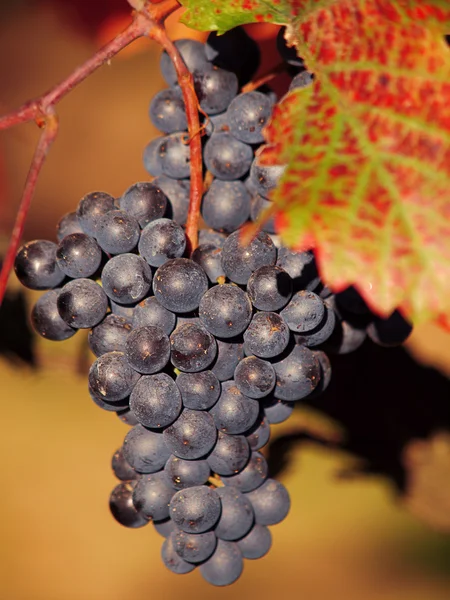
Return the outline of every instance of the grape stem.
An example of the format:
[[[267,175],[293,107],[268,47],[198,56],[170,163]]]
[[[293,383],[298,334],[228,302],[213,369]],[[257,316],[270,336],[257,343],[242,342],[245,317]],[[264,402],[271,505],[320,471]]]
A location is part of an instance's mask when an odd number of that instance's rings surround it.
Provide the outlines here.
[[[133,19],[129,26],[84,63],[73,71],[65,80],[56,85],[41,96],[24,104],[16,110],[0,118],[0,132],[16,125],[33,121],[43,130],[34,155],[26,181],[20,205],[0,275],[0,307],[4,297],[7,283],[24,229],[24,225],[35,190],[39,174],[58,131],[58,122],[55,110],[56,104],[97,69],[131,43],[140,38],[147,37],[160,43],[172,59],[185,100],[190,140],[191,164],[191,182],[190,205],[186,231],[191,251],[196,248],[198,236],[198,224],[202,193],[202,165],[198,102],[195,92],[192,78],[179,52],[168,37],[163,25],[166,18],[180,7],[178,0],[164,0],[155,5],[148,1],[144,3],[142,9],[133,13]]]

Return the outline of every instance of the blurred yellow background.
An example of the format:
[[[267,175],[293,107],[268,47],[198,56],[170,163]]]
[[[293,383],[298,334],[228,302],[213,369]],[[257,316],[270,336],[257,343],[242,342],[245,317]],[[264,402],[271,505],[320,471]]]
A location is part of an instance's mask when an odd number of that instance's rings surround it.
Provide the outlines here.
[[[301,446],[283,479],[291,494],[292,508],[287,520],[272,529],[274,541],[269,555],[260,561],[247,561],[242,579],[230,588],[214,590],[196,573],[176,577],[164,568],[159,557],[162,540],[151,526],[134,531],[120,527],[109,514],[108,496],[115,483],[110,467],[111,456],[129,429],[114,416],[97,409],[88,396],[85,376],[78,374],[82,333],[63,345],[39,340],[40,371],[15,367],[0,361],[2,427],[0,437],[1,472],[0,521],[0,600],[137,600],[206,597],[271,599],[275,596],[311,600],[448,600],[450,596],[450,536],[434,531],[406,511],[390,484],[381,477],[338,480],[336,472],[353,464],[352,457],[310,444]],[[164,85],[158,69],[159,48],[149,43],[147,51],[116,60],[101,69],[63,101],[58,110],[61,121],[60,133],[41,176],[26,231],[26,238],[54,237],[54,227],[62,214],[74,208],[83,194],[97,188],[118,196],[135,181],[148,179],[141,163],[142,149],[157,134],[147,118],[148,101]],[[95,48],[93,41],[68,27],[54,5],[28,3],[4,16],[0,24],[0,105],[5,111],[38,94],[68,74],[72,68],[90,56]],[[0,147],[6,170],[7,201],[2,214],[2,233],[10,231],[38,132],[31,124],[1,134]],[[429,326],[416,331],[408,347],[422,360],[450,373],[449,336]],[[303,420],[300,412],[286,424],[275,428],[274,435],[291,430]],[[450,468],[441,472],[450,482]]]

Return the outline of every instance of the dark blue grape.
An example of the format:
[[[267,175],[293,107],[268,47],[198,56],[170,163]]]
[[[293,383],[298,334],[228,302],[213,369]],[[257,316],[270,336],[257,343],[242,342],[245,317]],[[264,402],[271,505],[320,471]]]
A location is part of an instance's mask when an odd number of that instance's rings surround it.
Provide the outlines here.
[[[150,142],[144,149],[143,155],[142,159],[145,170],[151,175],[157,177],[163,174],[162,166],[159,153],[159,149],[161,142],[163,138],[159,137]]]
[[[68,235],[75,233],[82,233],[83,231],[79,222],[76,212],[69,212],[64,215],[58,222],[56,231],[56,235],[58,242]]]
[[[210,365],[216,356],[217,350],[216,342],[214,338],[202,325],[194,323],[184,323],[177,327],[170,337],[171,362],[177,368],[182,371],[189,372],[195,372],[202,371]]]
[[[308,87],[313,84],[314,80],[314,75],[308,71],[302,71],[295,76],[292,80],[289,87],[289,91],[297,89],[302,89]]]
[[[84,232],[95,238],[101,217],[108,212],[116,209],[115,198],[105,192],[91,192],[84,196],[79,202],[76,213],[81,227]]]
[[[185,106],[180,88],[176,87],[172,87],[158,92],[153,98],[149,107],[149,114],[151,121],[156,128],[167,134],[179,131],[185,131],[188,127],[186,115]]]
[[[266,210],[271,209],[273,205],[272,201],[268,200],[259,194],[257,192],[253,197],[251,201],[250,208],[250,217],[253,222],[259,221],[261,217]],[[270,234],[275,234],[276,230],[275,225],[275,217],[268,218],[270,219],[265,219],[260,229]]]
[[[248,461],[250,456],[250,449],[247,439],[241,435],[229,435],[218,431],[217,441],[212,451],[207,458],[208,463],[212,471],[221,476],[230,476],[240,472],[244,468]]]
[[[31,320],[33,328],[38,334],[47,339],[54,341],[62,341],[71,337],[75,334],[77,330],[69,326],[61,317],[58,311],[57,304],[57,300],[59,295],[60,289],[54,289],[47,292],[39,298],[33,308],[31,315]]]
[[[205,134],[209,137],[214,133],[226,132],[229,131],[228,118],[227,111],[219,114],[208,116],[208,119],[205,120]]]
[[[135,482],[122,482],[115,487],[111,494],[109,501],[109,505],[112,515],[118,523],[126,527],[133,528],[142,527],[148,523],[148,519],[136,509],[133,503],[132,496],[134,485]]]
[[[134,488],[133,495],[133,503],[136,509],[147,518],[157,520],[162,520],[169,517],[169,503],[175,491],[169,484],[164,472],[158,472],[152,474],[142,475],[138,480]]]
[[[130,407],[138,420],[143,426],[151,428],[162,428],[168,426],[176,420],[182,408],[181,395],[175,383],[171,377],[164,373],[159,373],[154,375],[144,376],[137,382],[132,391],[130,397]]]
[[[193,73],[194,87],[201,109],[207,113],[212,115],[220,113],[226,110],[230,103],[237,94],[239,85],[238,80],[235,74],[215,66],[206,70],[198,70]]]
[[[234,137],[243,142],[250,144],[262,143],[264,139],[262,131],[268,122],[272,112],[272,103],[266,95],[257,91],[248,92],[240,94],[232,100],[228,108],[228,119],[230,131]]]
[[[314,347],[324,343],[331,337],[336,328],[336,318],[334,310],[325,303],[325,316],[317,327],[312,330],[305,333],[295,333],[294,335],[296,343],[300,345],[304,345],[308,347]],[[338,331],[334,341],[335,344],[337,337],[341,340],[337,342],[338,346],[343,340]],[[358,330],[362,334],[357,338],[364,342],[365,335],[363,335],[364,330]],[[339,325],[337,329],[342,332]]]
[[[236,231],[229,236],[224,244],[222,254],[222,263],[226,276],[232,281],[239,284],[246,284],[254,271],[263,266],[275,264],[277,259],[277,250],[270,236],[265,232],[260,231],[247,245],[243,245],[240,236],[240,232]]]
[[[233,378],[235,369],[239,361],[244,358],[244,350],[242,341],[234,341],[234,339],[230,339],[229,341],[217,339],[217,356],[215,361],[210,368],[219,381],[225,381]]]
[[[63,280],[65,275],[58,266],[56,258],[57,245],[51,241],[43,240],[36,240],[27,243],[20,248],[16,256],[14,266],[15,272],[20,282],[26,287],[37,290],[46,290],[58,286]]]
[[[159,521],[153,521],[154,527],[158,534],[167,539],[173,531],[177,530],[177,529],[173,521],[169,518]]]
[[[294,291],[305,290],[312,290],[316,289],[320,282],[314,258],[313,252],[294,252],[287,248],[281,247],[278,252],[277,265],[284,269],[290,276],[293,281],[293,287]]]
[[[116,412],[117,416],[120,420],[122,422],[127,425],[131,427],[133,427],[139,424],[139,422],[133,412],[127,407],[125,408]]]
[[[102,271],[102,285],[105,292],[110,299],[120,304],[133,304],[138,302],[144,298],[150,290],[150,286],[152,282],[152,273],[150,267],[146,261],[139,256],[132,254],[124,254],[113,257],[109,260]]]
[[[160,267],[158,269],[155,274],[153,284],[153,291],[156,298],[164,307],[173,312],[182,313],[189,312],[198,308],[201,298],[208,288],[208,279],[202,268],[192,260],[184,258],[177,258],[168,261]]]
[[[250,322],[252,314],[252,309],[250,300],[247,294],[235,285],[225,284],[212,287],[206,292],[201,299],[199,309],[199,316],[202,323],[210,333],[217,337],[226,338],[231,338],[243,332],[247,327]]]
[[[97,242],[106,253],[111,254],[123,254],[132,251],[138,244],[140,233],[140,229],[138,221],[126,212],[122,210],[114,210],[108,212],[99,219],[96,235]]]
[[[161,165],[162,173],[167,176],[176,179],[188,178],[190,174],[190,152],[187,134],[181,132],[168,135],[162,138],[158,148],[159,161]]]
[[[242,573],[243,569],[243,558],[238,546],[236,543],[222,540],[218,540],[217,546],[213,555],[204,563],[200,567],[200,571],[204,579],[209,583],[216,586],[224,586],[229,585],[236,581]]]
[[[317,396],[323,392],[329,385],[331,381],[332,369],[331,363],[328,357],[325,352],[318,350],[313,350],[312,352],[319,362],[320,370],[320,379],[319,383],[314,390],[310,396],[310,398]]]
[[[103,410],[110,412],[121,413],[128,409],[128,397],[124,399],[117,402],[111,402],[105,401],[99,391],[94,391],[89,384],[88,388],[89,394],[92,400],[97,406]]]
[[[208,69],[212,69],[212,65],[207,59],[205,52],[205,47],[201,42],[190,39],[179,39],[174,42],[177,49],[181,55],[189,71],[192,72],[199,70],[204,71]],[[167,83],[171,86],[177,83],[177,75],[171,59],[166,52],[162,53],[160,61],[160,69],[163,76]]]
[[[179,528],[185,532],[197,534],[206,532],[216,525],[219,519],[221,510],[221,502],[215,491],[206,486],[202,485],[189,488],[176,492],[170,503],[170,515],[172,519]]]
[[[195,569],[195,565],[183,560],[176,552],[173,544],[173,540],[171,535],[167,536],[162,546],[161,553],[162,559],[166,567],[171,571],[176,574],[185,574],[190,572]]]
[[[260,165],[258,162],[258,158],[256,157],[252,164],[250,172],[250,178],[256,192],[265,198],[268,198],[269,193],[278,186],[278,182],[285,169],[285,165]]]
[[[171,426],[164,430],[163,434],[166,445],[175,456],[188,460],[194,460],[203,457],[212,449],[216,442],[217,436],[217,432],[213,418],[208,412],[184,409],[180,416]]]
[[[259,405],[257,401],[242,394],[233,380],[222,383],[222,387],[221,394],[218,401],[210,410],[210,414],[213,416],[217,429],[225,433],[237,435],[246,432],[252,427],[258,418],[259,410]]]
[[[202,216],[208,226],[216,230],[228,232],[233,232],[246,222],[250,214],[250,202],[251,198],[244,184],[240,181],[222,181],[219,179],[215,179],[207,192],[204,196],[202,204]]]
[[[162,190],[153,182],[137,182],[127,189],[119,200],[120,205],[120,209],[124,211],[137,220],[142,229],[149,223],[164,216],[168,203],[168,199]]]
[[[219,179],[229,181],[239,179],[247,173],[250,168],[253,158],[253,152],[252,147],[236,139],[228,132],[219,132],[212,135],[206,143],[204,150],[204,160],[206,167],[213,175]]]
[[[251,502],[254,511],[256,523],[262,525],[273,525],[282,521],[288,514],[290,507],[290,500],[289,495],[285,487],[279,482],[272,479],[267,479],[261,486],[247,494],[247,497]]]
[[[180,225],[182,226],[186,224],[187,217],[189,206],[190,184],[190,180],[172,179],[162,174],[153,181],[153,184],[163,191],[169,201],[165,217],[172,219]]]
[[[288,327],[281,316],[273,312],[259,312],[254,315],[253,318],[244,334],[245,347],[250,353],[262,358],[270,358],[278,356],[287,348],[290,337],[290,332]]]
[[[388,318],[384,319],[377,317],[369,325],[367,328],[367,333],[371,340],[378,345],[386,347],[394,347],[404,343],[412,332],[412,325],[401,315],[399,311],[394,311]]]
[[[165,308],[153,296],[142,301],[134,308],[132,320],[132,324],[134,328],[149,326],[159,326],[169,336],[175,327],[177,319],[175,314]]]
[[[222,480],[225,486],[237,489],[244,493],[252,491],[261,486],[267,478],[268,470],[267,462],[263,455],[258,452],[252,452],[251,455],[250,460],[242,471],[234,475],[227,477],[222,476]]]
[[[98,357],[108,352],[117,351],[125,352],[125,344],[128,336],[132,329],[131,320],[114,314],[106,315],[104,320],[89,331],[88,342],[93,353]]]
[[[252,451],[258,450],[267,444],[270,438],[270,424],[267,418],[260,418],[255,424],[245,435]]]
[[[258,399],[267,396],[273,389],[275,385],[276,377],[273,367],[270,363],[254,356],[249,356],[240,362],[235,369],[234,378],[236,386],[242,393],[249,397]]]
[[[206,244],[200,244],[194,251],[191,256],[192,260],[201,266],[212,283],[217,283],[217,280],[221,277],[225,277],[221,261],[221,249],[213,244],[210,243]]]
[[[56,252],[57,263],[62,272],[66,275],[72,278],[76,278],[89,277],[95,273],[100,266],[102,258],[102,250],[94,239],[83,233],[73,233],[65,237],[60,243]]]
[[[134,480],[138,478],[138,474],[129,464],[125,458],[123,454],[123,449],[119,448],[114,454],[112,458],[112,469],[115,475],[119,480],[123,481],[127,481]]]
[[[139,243],[139,253],[152,267],[159,267],[169,259],[177,258],[183,255],[186,245],[186,237],[182,227],[170,219],[162,218],[151,222],[143,229]]]
[[[254,524],[254,525],[248,534],[236,542],[244,558],[249,559],[258,559],[267,554],[270,549],[272,542],[272,537],[269,529],[265,526],[258,524]]]
[[[124,440],[123,449],[124,456],[128,463],[139,473],[154,473],[162,469],[167,461],[171,454],[164,441],[163,434],[159,432],[151,431],[139,424],[129,431]]]
[[[262,404],[264,412],[266,418],[270,424],[278,424],[283,422],[287,420],[291,415],[293,411],[294,407],[293,402],[286,402],[280,399],[271,396],[263,399]]]
[[[274,394],[276,397],[286,401],[297,401],[307,396],[313,391],[320,381],[320,367],[318,359],[314,356],[313,352],[306,347],[295,345],[288,355],[273,363],[277,378]]]
[[[138,328],[132,330],[126,341],[125,352],[129,364],[138,372],[144,374],[153,374],[162,370],[170,360],[170,345],[169,338],[159,326],[147,326]]]
[[[239,26],[228,31],[221,35],[214,31],[209,34],[205,47],[205,54],[208,60],[212,61],[215,65],[233,72],[238,76],[240,87],[252,79],[258,68],[260,60],[260,51],[257,43]]]
[[[323,321],[325,314],[325,305],[323,300],[313,292],[305,290],[295,293],[287,306],[280,313],[283,318],[291,330],[296,333],[306,333],[315,329]]]
[[[58,311],[62,319],[72,327],[79,328],[90,328],[95,326],[105,317],[108,306],[108,300],[101,286],[89,279],[80,278],[75,280],[70,281],[62,287],[58,295],[57,304]]]
[[[112,314],[123,317],[129,320],[133,320],[133,315],[136,304],[124,305],[119,304],[110,299],[110,305]]]
[[[117,402],[126,398],[131,392],[140,378],[140,375],[130,367],[123,352],[109,352],[99,357],[92,365],[89,372],[89,384],[91,389],[95,395],[108,402]]]
[[[363,344],[367,336],[366,330],[353,325],[347,321],[342,320],[337,322],[331,336],[326,341],[326,350],[336,354],[347,354],[355,351]]]
[[[173,455],[168,460],[164,468],[165,473],[172,486],[178,490],[207,483],[210,476],[210,468],[206,460],[185,460]]]
[[[219,381],[212,371],[207,370],[202,372],[192,373],[180,373],[176,379],[176,383],[181,393],[183,404],[186,408],[197,410],[206,410],[212,407],[217,401],[220,395],[221,387]]]
[[[214,532],[207,532],[199,534],[186,533],[185,531],[177,530],[171,534],[172,538],[172,542],[176,552],[183,560],[194,564],[203,562],[211,556],[215,549],[217,544],[217,539]]]
[[[253,272],[248,281],[247,286],[247,292],[254,307],[263,311],[277,311],[284,307],[289,301],[292,295],[292,281],[289,275],[280,267],[272,265],[263,266]]]
[[[201,229],[199,232],[199,245],[208,244],[213,244],[219,248],[223,248],[223,244],[227,237],[227,235],[223,233],[215,231],[211,229]]]
[[[239,539],[248,533],[252,526],[254,521],[254,516],[252,506],[249,500],[238,490],[232,487],[221,487],[216,489],[216,492],[220,498],[222,507],[221,516],[214,530],[217,537],[223,540],[232,541]]]

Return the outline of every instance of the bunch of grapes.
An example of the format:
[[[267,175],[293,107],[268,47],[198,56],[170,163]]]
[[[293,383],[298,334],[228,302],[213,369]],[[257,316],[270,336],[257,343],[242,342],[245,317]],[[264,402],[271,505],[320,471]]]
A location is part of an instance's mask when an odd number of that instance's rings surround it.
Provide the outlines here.
[[[19,251],[14,266],[19,280],[30,289],[47,290],[31,310],[34,329],[46,339],[58,341],[73,337],[78,329],[89,329],[89,346],[97,358],[89,372],[89,394],[98,407],[115,413],[131,428],[111,463],[119,482],[110,496],[110,508],[116,521],[134,529],[152,523],[164,539],[161,555],[166,566],[175,573],[188,573],[198,566],[203,577],[213,585],[229,585],[241,575],[244,560],[263,557],[271,546],[270,526],[284,520],[290,508],[289,494],[283,485],[268,476],[268,464],[260,451],[269,440],[271,425],[288,419],[296,402],[324,391],[331,378],[331,366],[323,347],[342,353],[357,349],[368,332],[376,342],[386,342],[386,322],[375,318],[356,294],[334,296],[320,281],[312,252],[293,252],[279,244],[271,221],[246,245],[241,244],[240,228],[269,205],[269,192],[275,187],[284,168],[259,166],[255,152],[263,140],[262,130],[270,118],[275,98],[270,90],[262,89],[238,94],[239,87],[251,78],[258,64],[258,48],[239,28],[220,38],[211,34],[207,44],[181,39],[176,44],[193,76],[201,110],[209,116],[205,121],[204,166],[212,181],[203,197],[202,216],[208,228],[200,231],[200,245],[187,257],[184,227],[188,211],[190,162],[185,107],[173,67],[166,53],[161,58],[162,73],[170,87],[157,94],[150,104],[150,119],[165,134],[150,143],[144,151],[144,165],[155,180],[135,183],[118,199],[104,192],[87,193],[75,211],[64,216],[57,226],[57,244],[43,239],[27,243]],[[299,62],[293,86],[305,85],[312,79]]]

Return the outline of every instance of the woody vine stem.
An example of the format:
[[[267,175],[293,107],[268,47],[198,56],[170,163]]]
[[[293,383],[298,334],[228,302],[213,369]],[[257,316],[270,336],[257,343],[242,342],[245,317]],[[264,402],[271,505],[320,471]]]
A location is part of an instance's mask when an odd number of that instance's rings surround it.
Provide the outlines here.
[[[22,123],[35,121],[42,131],[26,180],[21,201],[0,275],[0,307],[4,297],[8,280],[23,233],[25,221],[35,190],[39,174],[58,131],[58,120],[55,110],[56,104],[67,94],[97,69],[131,43],[142,37],[147,37],[159,43],[169,55],[175,68],[185,103],[189,136],[191,184],[189,209],[186,227],[186,234],[189,252],[195,249],[198,239],[198,225],[203,187],[201,141],[198,100],[196,96],[192,77],[176,47],[168,36],[164,26],[165,19],[180,7],[178,0],[164,0],[156,5],[148,1],[127,0],[134,9],[133,20],[127,28],[97,52],[63,81],[38,98],[26,103],[14,111],[0,118],[0,131]]]

